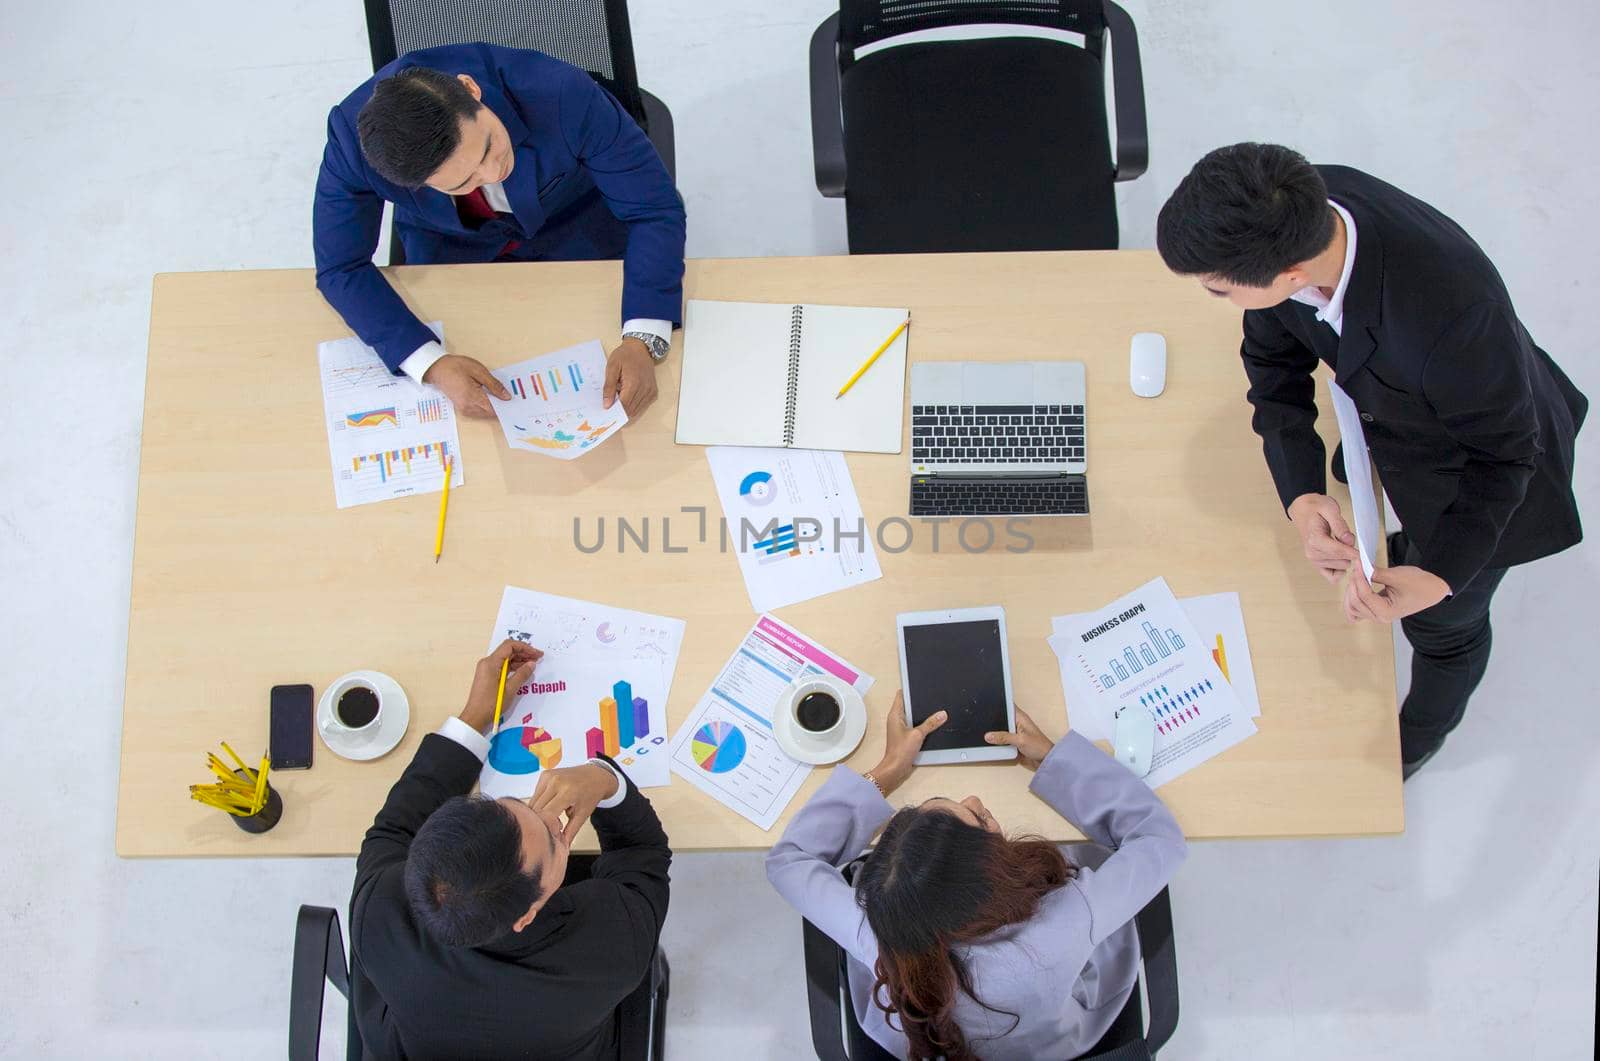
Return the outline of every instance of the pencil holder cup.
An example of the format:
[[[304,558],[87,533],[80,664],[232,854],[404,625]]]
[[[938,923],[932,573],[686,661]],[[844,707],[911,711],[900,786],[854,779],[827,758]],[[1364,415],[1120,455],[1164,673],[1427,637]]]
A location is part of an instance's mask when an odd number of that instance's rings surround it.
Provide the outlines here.
[[[280,793],[268,783],[264,806],[256,814],[247,816],[230,816],[236,826],[247,833],[258,834],[268,831],[278,824],[283,812],[283,803]],[[239,776],[248,783],[253,783],[257,776],[256,771],[234,771]]]

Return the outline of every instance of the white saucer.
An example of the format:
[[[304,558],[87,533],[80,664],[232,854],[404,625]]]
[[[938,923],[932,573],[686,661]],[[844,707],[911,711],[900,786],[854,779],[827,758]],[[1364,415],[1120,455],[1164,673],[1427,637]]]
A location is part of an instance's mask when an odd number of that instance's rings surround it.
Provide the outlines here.
[[[813,765],[825,765],[841,761],[852,753],[863,739],[867,725],[866,709],[861,693],[842,681],[830,682],[831,689],[840,699],[843,717],[841,727],[828,736],[819,738],[807,732],[796,722],[788,705],[790,697],[787,690],[780,700],[774,719],[774,735],[781,749],[794,760]],[[815,681],[816,675],[803,677],[797,684]]]
[[[335,754],[347,759],[361,761],[376,759],[388,753],[402,740],[408,728],[410,715],[408,699],[398,683],[388,676],[377,671],[359,670],[341,676],[326,687],[319,700],[317,712],[317,730],[325,746]],[[352,732],[341,727],[335,722],[333,712],[333,692],[348,679],[362,679],[370,683],[378,690],[382,706],[380,717],[375,724],[363,730]]]

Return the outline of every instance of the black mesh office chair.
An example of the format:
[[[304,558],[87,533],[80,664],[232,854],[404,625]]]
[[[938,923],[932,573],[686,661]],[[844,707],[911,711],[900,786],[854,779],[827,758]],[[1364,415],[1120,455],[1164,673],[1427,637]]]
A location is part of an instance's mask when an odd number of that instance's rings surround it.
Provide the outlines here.
[[[823,21],[812,37],[810,55],[811,107],[816,183],[823,196],[845,198],[850,253],[1090,249],[1113,249],[1119,244],[1113,182],[1135,179],[1148,165],[1148,144],[1137,36],[1131,17],[1111,0],[840,0],[840,12]],[[1039,27],[1082,35],[1082,46],[1062,40],[1019,36],[911,42],[895,40],[912,31],[1002,25]],[[1109,39],[1117,126],[1114,161],[1107,126],[1104,63]]]
[[[408,51],[450,44],[476,42],[539,50],[584,69],[603,85],[642,127],[675,180],[675,148],[672,115],[663,101],[639,87],[626,0],[364,0],[374,72]],[[404,264],[403,252],[398,239],[391,240],[390,265]]]
[[[317,1061],[322,1026],[325,979],[349,1000],[350,983],[338,913],[330,908],[302,904],[297,919],[292,965],[288,1054],[290,1061]],[[660,1061],[664,1056],[666,1002],[669,994],[670,970],[664,951],[657,949],[650,973],[618,1008],[620,1049],[618,1061]],[[365,1056],[352,1005],[347,1008],[347,1060],[360,1061]]]
[[[1139,988],[1133,991],[1119,1016],[1094,1048],[1073,1061],[1152,1061],[1174,1032],[1178,1018],[1179,1000],[1169,892],[1165,888],[1138,913],[1135,922],[1142,953],[1143,983],[1151,1008],[1149,1027],[1145,1028]],[[810,922],[802,919],[809,1014],[814,1048],[820,1061],[894,1061],[894,1056],[882,1048],[860,1026],[850,1000],[845,951]],[[847,876],[852,876],[857,861],[847,868]]]

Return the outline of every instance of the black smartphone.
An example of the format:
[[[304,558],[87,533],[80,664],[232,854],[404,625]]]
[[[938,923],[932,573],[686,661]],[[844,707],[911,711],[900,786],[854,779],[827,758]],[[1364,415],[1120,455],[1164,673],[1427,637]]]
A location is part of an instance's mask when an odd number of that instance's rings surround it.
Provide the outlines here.
[[[313,690],[310,684],[273,685],[270,695],[270,761],[272,770],[293,769],[308,769],[312,764],[312,732]]]

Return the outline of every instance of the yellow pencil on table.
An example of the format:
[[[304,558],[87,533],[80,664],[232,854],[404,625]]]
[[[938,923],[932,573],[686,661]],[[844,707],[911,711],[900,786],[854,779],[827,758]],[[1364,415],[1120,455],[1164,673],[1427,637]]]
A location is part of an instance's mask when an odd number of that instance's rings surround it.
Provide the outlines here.
[[[873,353],[845,383],[836,394],[836,400],[841,397],[863,376],[909,325],[911,319],[907,317]]]
[[[502,710],[509,665],[509,656],[502,661],[494,718],[491,730],[491,735],[497,731],[501,720]]]
[[[446,458],[444,482],[439,513],[434,554],[434,560],[436,564],[442,552],[451,479],[453,468],[453,457]]]

